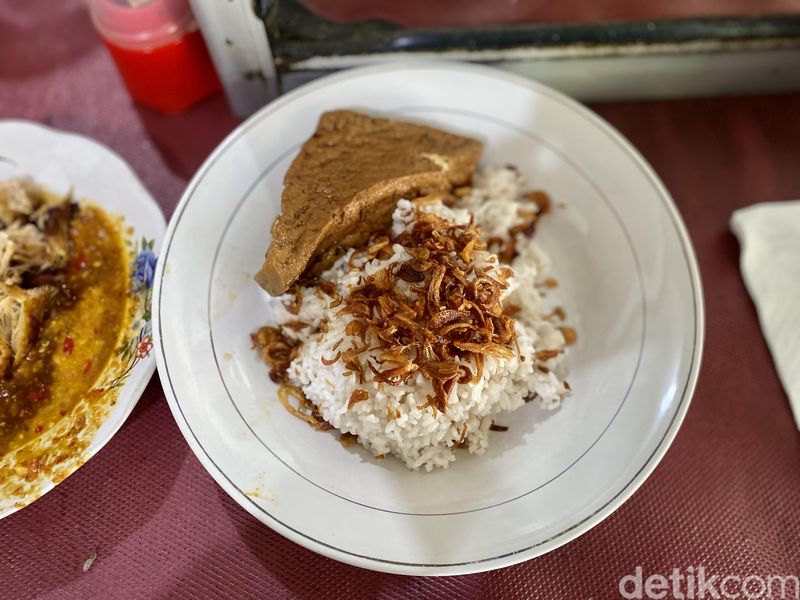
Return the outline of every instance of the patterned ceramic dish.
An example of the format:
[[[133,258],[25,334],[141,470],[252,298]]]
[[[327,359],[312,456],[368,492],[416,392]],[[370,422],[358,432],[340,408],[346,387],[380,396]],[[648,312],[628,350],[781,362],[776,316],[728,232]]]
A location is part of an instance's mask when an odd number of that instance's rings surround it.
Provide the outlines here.
[[[106,444],[121,426],[139,399],[154,370],[150,301],[156,258],[165,230],[165,221],[157,205],[127,164],[110,150],[86,138],[23,121],[1,121],[0,129],[0,180],[26,175],[54,193],[71,193],[78,202],[89,201],[99,206],[118,223],[128,257],[128,285],[127,311],[116,350],[88,393],[51,427],[26,444],[0,457],[0,519],[36,500],[76,470]]]

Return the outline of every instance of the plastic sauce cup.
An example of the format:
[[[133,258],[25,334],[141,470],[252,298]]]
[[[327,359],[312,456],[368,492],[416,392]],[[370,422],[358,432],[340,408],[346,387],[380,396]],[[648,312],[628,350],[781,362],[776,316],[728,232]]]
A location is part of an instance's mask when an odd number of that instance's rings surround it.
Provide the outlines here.
[[[88,4],[94,25],[111,54],[130,94],[136,103],[170,114],[182,113],[197,102],[220,90],[221,86],[206,47],[187,0],[89,0]]]

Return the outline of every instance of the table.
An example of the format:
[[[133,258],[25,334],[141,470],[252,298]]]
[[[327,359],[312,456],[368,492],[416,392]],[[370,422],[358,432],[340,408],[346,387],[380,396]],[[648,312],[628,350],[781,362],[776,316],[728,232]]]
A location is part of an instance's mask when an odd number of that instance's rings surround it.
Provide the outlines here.
[[[158,379],[155,375],[126,425],[96,457],[40,501],[0,522],[0,598],[338,598],[530,598],[601,599],[617,597],[620,579],[640,566],[645,576],[704,566],[708,575],[800,575],[800,440],[738,269],[739,246],[727,227],[732,210],[751,203],[800,197],[800,96],[785,96],[599,105],[593,107],[637,146],[664,180],[686,221],[699,258],[707,304],[707,344],[697,391],[680,433],[659,467],[641,489],[611,517],[577,540],[545,556],[493,573],[447,578],[413,578],[380,574],[336,563],[289,542],[244,512],[218,487],[189,450],[170,414]],[[98,41],[79,0],[50,3],[4,0],[0,13],[0,118],[25,118],[87,135],[109,146],[128,161],[169,216],[192,173],[216,144],[237,124],[221,96],[212,98],[182,117],[166,117],[133,106],[110,59]],[[83,562],[96,552],[97,558],[86,573]]]

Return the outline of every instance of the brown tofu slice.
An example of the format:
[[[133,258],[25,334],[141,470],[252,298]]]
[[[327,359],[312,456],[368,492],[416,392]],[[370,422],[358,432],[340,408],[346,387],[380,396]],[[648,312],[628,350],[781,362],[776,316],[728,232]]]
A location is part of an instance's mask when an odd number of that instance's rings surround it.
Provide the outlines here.
[[[398,200],[446,192],[470,182],[482,150],[482,142],[429,127],[342,110],[323,113],[313,135],[303,146],[287,172],[281,201],[282,211],[272,224],[272,240],[263,266],[254,278],[266,291],[275,296],[284,293],[307,269],[316,274],[328,267],[348,248],[365,242],[371,233],[388,227]]]

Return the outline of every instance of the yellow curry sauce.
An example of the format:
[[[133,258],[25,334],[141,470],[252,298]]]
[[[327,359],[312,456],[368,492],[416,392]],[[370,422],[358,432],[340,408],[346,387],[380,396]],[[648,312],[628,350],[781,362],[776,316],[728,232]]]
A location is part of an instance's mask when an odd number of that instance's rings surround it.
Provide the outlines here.
[[[19,448],[51,427],[70,411],[92,388],[114,353],[126,315],[128,283],[128,271],[126,254],[117,225],[103,210],[95,206],[82,204],[70,227],[70,261],[64,272],[64,279],[52,308],[41,328],[37,342],[24,360],[14,366],[10,376],[0,380],[0,460],[7,453]]]

